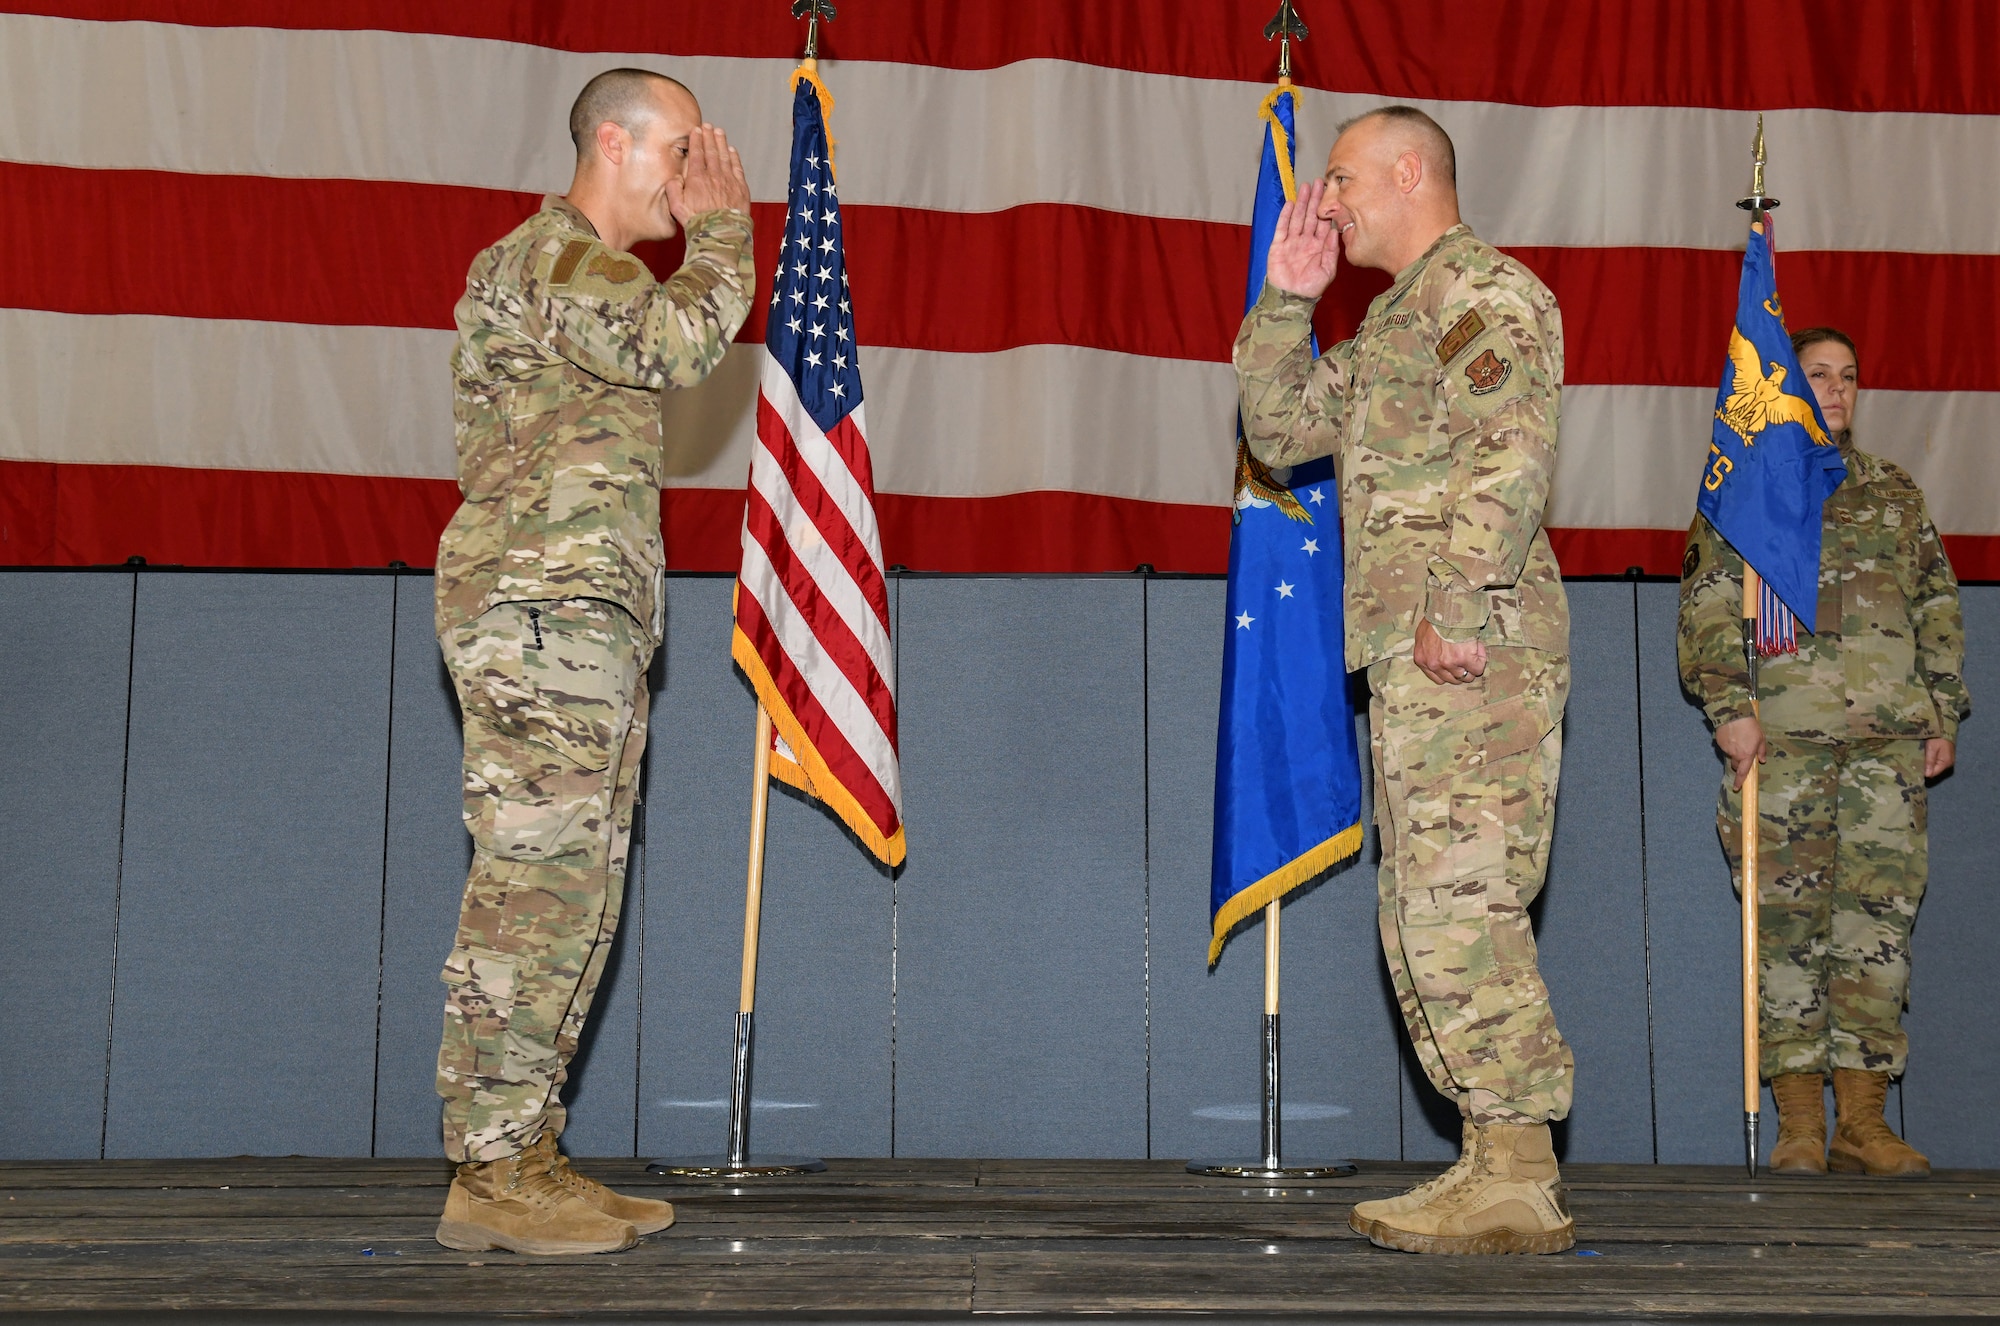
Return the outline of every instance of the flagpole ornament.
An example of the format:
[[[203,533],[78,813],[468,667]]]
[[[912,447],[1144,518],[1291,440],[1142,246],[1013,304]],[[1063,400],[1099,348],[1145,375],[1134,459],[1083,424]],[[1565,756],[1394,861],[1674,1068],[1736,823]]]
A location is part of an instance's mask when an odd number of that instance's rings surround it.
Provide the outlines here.
[[[1299,16],[1292,0],[1281,0],[1278,12],[1264,30],[1266,40],[1278,39],[1280,43],[1279,75],[1281,83],[1289,82],[1291,70],[1290,43],[1295,39],[1302,41],[1308,37],[1308,29]]]
[[[1756,215],[1776,209],[1781,203],[1778,199],[1767,196],[1765,192],[1765,171],[1767,162],[1763,115],[1760,111],[1752,149],[1753,171],[1750,193],[1737,201],[1737,206]]]
[[[792,13],[793,19],[804,18],[810,19],[804,55],[805,60],[810,62],[817,58],[818,48],[819,26],[822,18],[830,22],[837,17],[837,10],[831,0],[793,0]]]

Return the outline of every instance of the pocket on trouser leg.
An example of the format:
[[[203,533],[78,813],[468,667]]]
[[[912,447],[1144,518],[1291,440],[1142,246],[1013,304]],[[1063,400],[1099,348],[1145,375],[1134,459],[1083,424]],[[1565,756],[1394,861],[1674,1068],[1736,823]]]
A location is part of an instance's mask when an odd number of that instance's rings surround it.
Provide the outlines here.
[[[477,735],[468,719],[465,773],[465,819],[477,845],[496,858],[532,862],[571,858],[581,865],[602,867],[612,852],[612,820],[616,770],[575,767],[539,743],[507,739],[484,728]]]
[[[505,738],[544,745],[567,762],[585,768],[602,768],[614,757],[613,740],[630,724],[635,693],[644,687],[645,647],[628,615],[615,605],[594,600],[499,604],[444,641],[445,655],[466,716],[480,718]]]
[[[514,1007],[517,979],[516,959],[499,953],[462,945],[454,948],[447,958],[441,978],[446,986],[444,1025],[438,1067],[438,1092],[449,1099],[475,1089],[478,1082],[501,1078],[507,1057],[507,1034]]]
[[[1483,787],[1459,783],[1450,788],[1449,857],[1458,868],[1485,872],[1479,877],[1458,876],[1425,889],[1406,889],[1400,899],[1405,950],[1439,1051],[1462,1089],[1485,1091],[1535,1117],[1559,1117],[1567,1108],[1568,1057],[1549,1006],[1547,987],[1539,975],[1532,929],[1515,883],[1507,876],[1509,793],[1505,779]]]

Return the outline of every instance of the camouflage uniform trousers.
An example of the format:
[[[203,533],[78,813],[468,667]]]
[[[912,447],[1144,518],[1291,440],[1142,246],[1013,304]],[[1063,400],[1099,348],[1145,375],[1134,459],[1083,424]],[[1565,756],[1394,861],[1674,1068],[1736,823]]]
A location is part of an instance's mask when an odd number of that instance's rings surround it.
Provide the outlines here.
[[[447,1154],[455,1161],[489,1161],[517,1154],[545,1130],[560,1132],[566,1120],[560,1096],[616,932],[621,907],[637,781],[647,732],[649,640],[626,611],[604,600],[501,603],[441,640],[460,701],[464,728],[464,816],[475,846],[454,945],[443,972],[447,993],[437,1079]]]
[[[1909,985],[1912,929],[1927,877],[1927,808],[1922,741],[1886,739],[1823,743],[1771,735],[1769,760],[1759,768],[1760,1070],[1765,1077],[1842,1068],[1902,1074],[1909,1043],[1900,1023]],[[1717,822],[1737,893],[1741,891],[1741,795],[1724,775]]]
[[[1568,658],[1523,648],[1492,648],[1484,676],[1462,686],[1434,684],[1406,656],[1380,660],[1370,667],[1372,749],[1382,850],[1378,887],[1381,937],[1399,1008],[1415,1052],[1433,1085],[1476,1123],[1535,1123],[1567,1117],[1572,1097],[1573,1057],[1557,1028],[1527,911],[1545,881],[1561,757],[1561,719],[1569,685]]]

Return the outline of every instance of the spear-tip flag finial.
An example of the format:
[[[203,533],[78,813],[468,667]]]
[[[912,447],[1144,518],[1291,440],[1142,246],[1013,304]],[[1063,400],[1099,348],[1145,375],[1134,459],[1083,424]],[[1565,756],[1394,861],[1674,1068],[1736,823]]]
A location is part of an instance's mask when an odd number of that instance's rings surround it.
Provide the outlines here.
[[[1765,195],[1765,172],[1767,161],[1763,117],[1760,111],[1752,148],[1753,166],[1753,176],[1750,193],[1738,201],[1737,207],[1756,213],[1768,212],[1780,206],[1779,200]]]
[[[1279,75],[1281,81],[1289,81],[1291,69],[1290,56],[1290,42],[1295,39],[1302,41],[1308,37],[1308,29],[1299,16],[1292,0],[1281,0],[1279,11],[1263,31],[1267,41],[1277,38],[1280,42],[1280,58]]]
[[[809,25],[804,59],[813,60],[817,57],[819,26],[822,19],[830,22],[837,17],[837,10],[831,0],[792,0],[792,15],[794,19],[809,18]]]

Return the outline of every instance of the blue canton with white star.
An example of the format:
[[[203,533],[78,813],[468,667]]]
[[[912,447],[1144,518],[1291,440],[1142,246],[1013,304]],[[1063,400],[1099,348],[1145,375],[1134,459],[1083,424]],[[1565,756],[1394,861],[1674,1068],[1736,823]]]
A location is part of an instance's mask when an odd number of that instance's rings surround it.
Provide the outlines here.
[[[767,329],[767,348],[793,379],[804,407],[823,432],[829,432],[863,400],[840,233],[841,217],[821,109],[813,85],[801,80],[795,92],[794,135],[790,169],[789,210],[784,239],[773,278]]]

